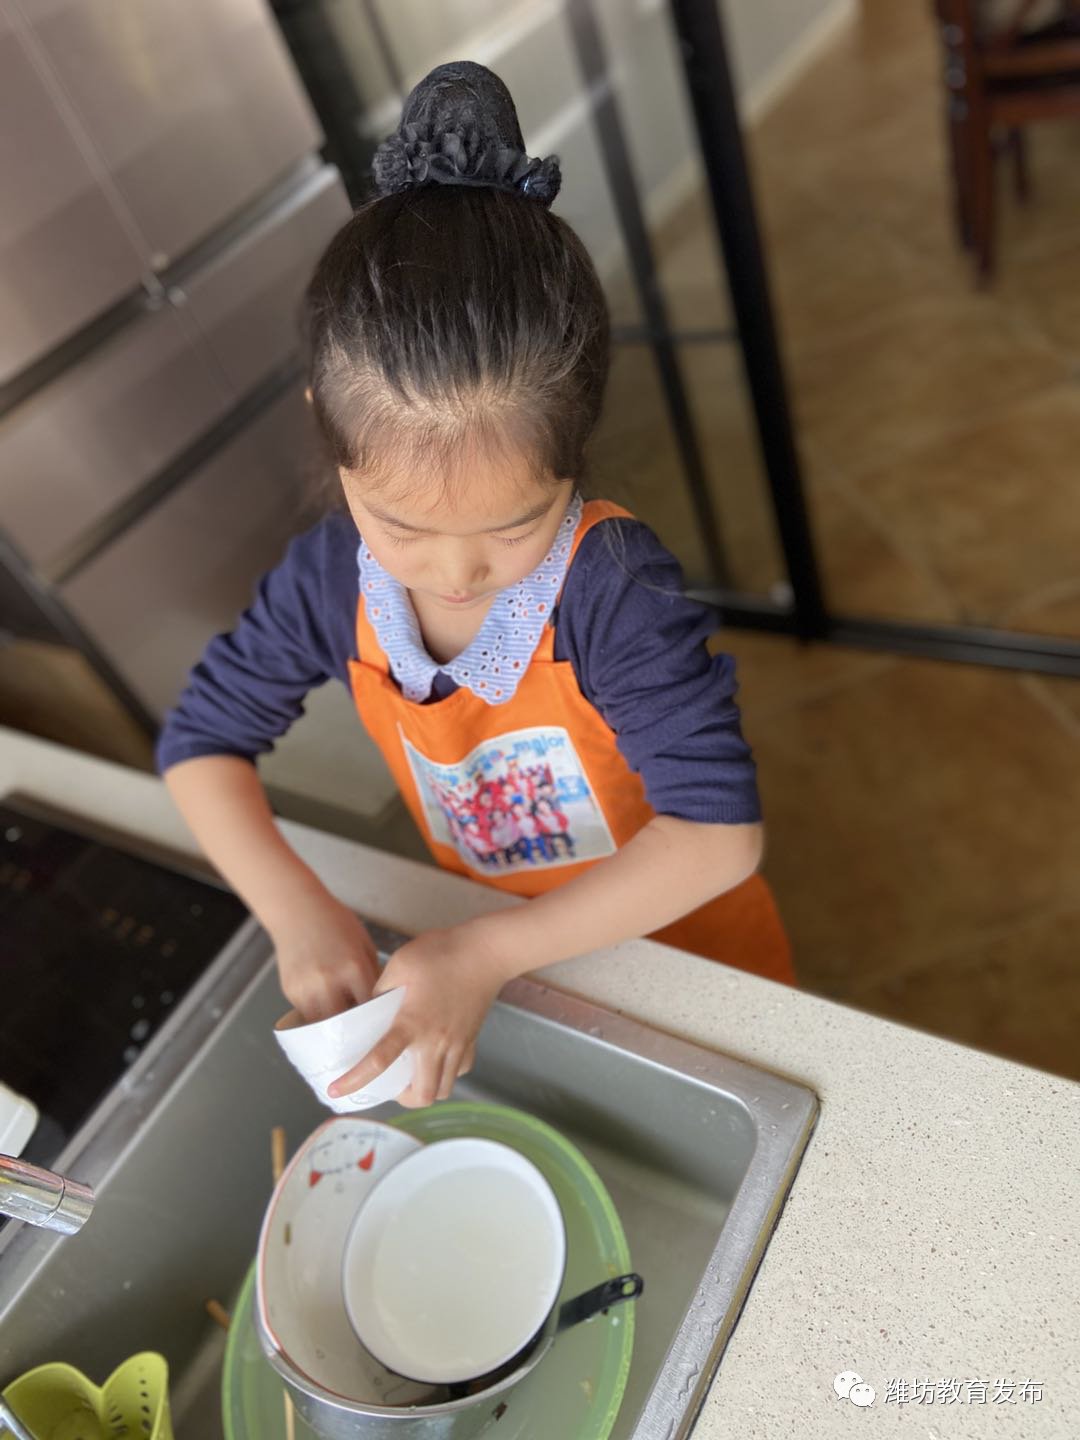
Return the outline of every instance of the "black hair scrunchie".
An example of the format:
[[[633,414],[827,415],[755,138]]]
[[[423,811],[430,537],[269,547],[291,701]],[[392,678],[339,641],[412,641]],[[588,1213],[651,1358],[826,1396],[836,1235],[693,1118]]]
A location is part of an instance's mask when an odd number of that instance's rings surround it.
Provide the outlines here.
[[[387,195],[430,184],[493,187],[515,192],[549,207],[562,185],[558,157],[533,158],[526,155],[514,104],[503,82],[486,68],[467,61],[437,67],[419,83],[408,98],[398,130],[379,145],[371,167],[378,194]]]

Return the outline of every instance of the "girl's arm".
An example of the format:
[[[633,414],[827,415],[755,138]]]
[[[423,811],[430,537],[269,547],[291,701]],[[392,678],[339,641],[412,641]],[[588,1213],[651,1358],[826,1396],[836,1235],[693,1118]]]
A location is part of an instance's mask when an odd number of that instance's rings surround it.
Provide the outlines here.
[[[369,998],[378,970],[375,947],[361,921],[326,889],[312,870],[289,847],[276,826],[264,788],[252,763],[230,755],[210,755],[184,761],[166,770],[164,780],[181,813],[209,859],[264,926],[274,943],[283,993],[307,1021],[322,1018]]]
[[[400,1101],[407,1105],[426,1105],[448,1096],[456,1076],[471,1067],[474,1043],[487,1010],[504,984],[522,973],[658,930],[747,879],[759,866],[764,849],[761,824],[707,824],[658,815],[619,851],[558,888],[511,909],[491,913],[446,930],[426,932],[401,948],[389,961],[377,986],[378,991],[404,986],[409,990],[394,1027],[373,1051],[333,1085],[332,1093],[347,1094],[366,1085],[408,1047],[414,1052],[414,1082]]]
[[[478,917],[468,928],[485,939],[485,948],[504,951],[502,983],[530,970],[651,933],[680,918],[747,879],[759,868],[763,854],[762,824],[706,824],[658,815],[621,849],[562,886],[529,901],[527,905]]]

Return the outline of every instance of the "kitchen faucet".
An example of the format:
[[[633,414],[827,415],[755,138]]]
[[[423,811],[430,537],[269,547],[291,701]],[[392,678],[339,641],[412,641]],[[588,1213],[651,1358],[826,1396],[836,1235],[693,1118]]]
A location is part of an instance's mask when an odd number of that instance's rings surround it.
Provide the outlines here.
[[[48,1170],[34,1166],[13,1157],[0,1154],[0,1215],[19,1220],[65,1234],[75,1234],[83,1225],[93,1209],[94,1193],[90,1187]]]

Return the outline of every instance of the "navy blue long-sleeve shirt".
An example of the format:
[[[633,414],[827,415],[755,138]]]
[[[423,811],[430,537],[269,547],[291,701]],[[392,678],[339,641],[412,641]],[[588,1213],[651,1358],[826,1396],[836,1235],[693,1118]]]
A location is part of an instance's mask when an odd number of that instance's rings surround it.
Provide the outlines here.
[[[709,654],[705,643],[716,626],[715,612],[683,595],[680,565],[647,526],[637,521],[603,520],[586,532],[567,575],[555,617],[555,659],[570,662],[582,692],[614,731],[621,754],[643,780],[649,802],[656,812],[705,823],[745,823],[760,819],[754,762],[740,729],[733,658]],[[176,707],[168,714],[156,748],[159,771],[196,756],[227,754],[251,760],[266,752],[301,714],[306,693],[332,678],[349,686],[348,661],[357,658],[355,621],[358,599],[357,532],[349,515],[335,511],[292,542],[280,564],[260,581],[253,602],[231,632],[214,638],[193,670]],[[427,703],[435,705],[458,687],[440,670]]]

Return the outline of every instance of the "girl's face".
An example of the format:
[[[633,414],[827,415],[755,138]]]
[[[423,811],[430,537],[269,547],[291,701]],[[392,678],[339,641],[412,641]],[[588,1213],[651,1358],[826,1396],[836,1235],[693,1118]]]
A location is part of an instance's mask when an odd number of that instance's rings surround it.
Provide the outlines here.
[[[374,484],[356,471],[340,470],[347,504],[363,539],[381,566],[408,589],[442,610],[457,612],[481,606],[497,592],[515,584],[538,567],[550,549],[572,496],[572,482],[537,477],[526,456],[489,458],[473,452],[466,472],[451,477],[448,483],[420,476],[414,484]]]

